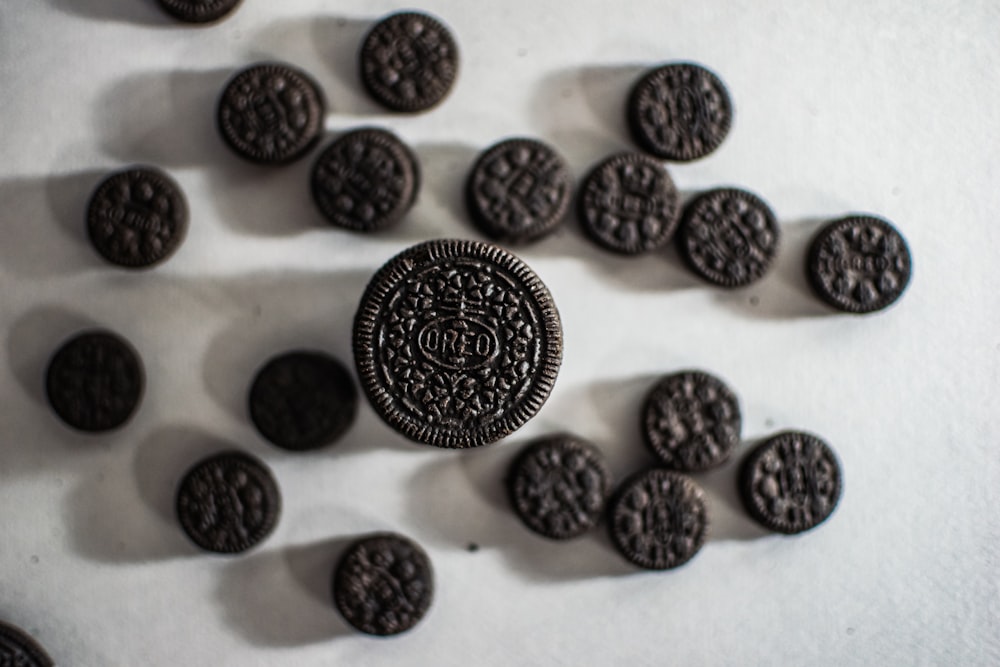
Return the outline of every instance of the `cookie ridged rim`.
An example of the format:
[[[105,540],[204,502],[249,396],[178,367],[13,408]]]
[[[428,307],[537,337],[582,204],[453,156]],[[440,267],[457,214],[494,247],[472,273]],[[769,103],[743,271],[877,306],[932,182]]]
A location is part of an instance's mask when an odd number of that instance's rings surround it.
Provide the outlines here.
[[[55,663],[46,651],[35,638],[19,627],[10,623],[0,620],[0,635],[7,638],[27,655],[34,662],[29,667],[54,667]]]
[[[159,0],[160,7],[169,15],[185,23],[200,24],[209,24],[219,21],[237,9],[243,0],[217,0],[209,5],[193,5],[182,0]]]

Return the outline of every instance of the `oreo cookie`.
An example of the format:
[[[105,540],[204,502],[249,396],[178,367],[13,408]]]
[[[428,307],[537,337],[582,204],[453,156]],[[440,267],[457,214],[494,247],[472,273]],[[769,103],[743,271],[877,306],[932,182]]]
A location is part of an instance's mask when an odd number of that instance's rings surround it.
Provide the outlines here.
[[[42,647],[29,635],[23,630],[6,622],[0,621],[0,665],[14,667],[54,667],[55,663]]]
[[[354,358],[363,391],[379,416],[391,427],[412,440],[441,447],[468,448],[493,442],[517,430],[541,408],[554,384],[562,358],[562,332],[559,314],[548,290],[534,272],[517,257],[494,245],[464,240],[435,240],[416,245],[389,260],[369,282],[355,316],[353,335]]]
[[[158,0],[161,7],[169,14],[182,22],[200,24],[215,22],[225,17],[237,8],[243,0]]]

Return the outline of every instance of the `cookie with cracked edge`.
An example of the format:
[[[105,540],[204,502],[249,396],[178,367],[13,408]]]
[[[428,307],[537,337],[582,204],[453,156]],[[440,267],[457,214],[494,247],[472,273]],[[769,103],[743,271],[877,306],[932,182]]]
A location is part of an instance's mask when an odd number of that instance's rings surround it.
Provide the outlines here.
[[[635,142],[645,151],[662,159],[685,162],[701,158],[712,152],[723,142],[731,127],[733,110],[728,91],[718,76],[702,66],[692,63],[673,63],[656,68],[646,73],[633,87],[628,101],[627,112],[628,124]]]
[[[418,12],[400,12],[389,15],[375,24],[364,39],[359,56],[361,80],[371,96],[380,104],[392,110],[402,112],[420,112],[436,106],[448,95],[457,76],[459,64],[459,51],[451,32],[441,21],[427,14]]]
[[[806,433],[789,431],[773,436],[753,449],[746,457],[741,466],[739,481],[740,495],[750,516],[770,530],[787,534],[796,534],[812,529],[829,518],[838,504],[842,489],[842,474],[840,464],[833,450],[820,438]]]
[[[0,620],[0,665],[14,667],[54,667],[55,663],[38,642],[22,629]]]
[[[812,289],[824,302],[841,311],[856,314],[866,314],[887,308],[899,299],[909,284],[912,268],[912,260],[906,241],[894,226],[882,218],[863,214],[850,216],[828,223],[813,237],[808,254],[807,272]]]
[[[604,510],[606,499],[610,491],[611,477],[602,453],[591,443],[570,434],[558,434],[537,439],[522,450],[513,463],[508,474],[507,485],[512,506],[525,525],[536,533],[555,540],[569,539],[581,535],[597,524]]]
[[[683,472],[698,472],[720,465],[727,460],[740,441],[741,417],[739,403],[734,393],[718,377],[699,371],[683,371],[662,377],[646,396],[642,416],[642,431],[645,443],[666,468]]]
[[[270,535],[277,523],[281,508],[281,497],[277,483],[269,468],[257,458],[237,450],[227,450],[205,458],[189,469],[179,484],[175,501],[175,510],[182,529],[192,541],[203,550],[223,554],[237,554],[252,548]]]
[[[162,170],[148,166],[134,166],[110,174],[95,189],[88,203],[86,219],[88,236],[93,247],[109,263],[132,269],[149,268],[164,261],[176,251],[186,236],[189,218],[187,201],[179,185]]]
[[[236,73],[226,84],[218,102],[216,117],[218,129],[225,143],[240,157],[255,163],[273,165],[286,164],[300,158],[315,146],[323,131],[326,105],[320,87],[310,75],[290,65],[276,62],[265,62],[250,66]]]
[[[652,469],[634,475],[622,483],[609,506],[609,528],[612,541],[622,556],[639,567],[656,570],[671,569],[684,564],[696,555],[705,542],[708,530],[708,518],[703,491],[693,480],[682,474],[661,469]]]
[[[474,241],[443,239],[417,244],[388,261],[369,282],[355,316],[353,332],[354,357],[362,389],[378,415],[395,430],[415,441],[446,448],[467,448],[491,443],[515,431],[537,413],[548,397],[556,379],[562,356],[562,330],[559,315],[548,289],[522,260],[495,245]]]
[[[679,194],[667,170],[658,161],[639,153],[620,153],[605,160],[591,170],[578,192],[578,213],[583,228],[589,238],[606,249],[622,254],[632,255],[656,249],[669,241],[679,223]]]
[[[50,405],[63,422],[76,429],[87,432],[102,432],[119,428],[129,420],[139,405],[144,392],[145,376],[139,355],[125,339],[107,330],[89,330],[77,334],[62,344],[50,360],[46,373],[46,395]]]
[[[258,371],[251,385],[248,402],[251,419],[258,431],[271,443],[283,449],[294,451],[313,450],[335,442],[351,427],[357,412],[358,394],[350,372],[340,361],[322,352],[296,350],[273,357]]]
[[[570,173],[563,158],[550,146],[540,141],[526,138],[514,138],[499,142],[482,153],[471,170],[466,182],[466,204],[472,220],[479,229],[490,238],[507,243],[524,243],[539,239],[555,230],[564,217],[571,198],[572,188]]]
[[[162,9],[171,16],[183,22],[197,24],[204,24],[216,22],[225,17],[232,12],[241,4],[242,0],[158,0]]]
[[[746,286],[763,277],[777,256],[780,239],[780,228],[772,211],[764,201],[752,193],[736,188],[720,188],[701,193],[685,207],[677,234],[680,253],[689,267],[703,279],[720,287],[735,288]]]
[[[364,232],[378,231],[397,224],[416,201],[421,181],[419,162],[412,150],[394,134],[381,128],[361,128],[349,132],[336,139],[320,154],[314,165],[311,178],[311,190],[314,202],[328,221],[343,228]]]
[[[394,635],[410,630],[424,618],[432,602],[434,590],[434,577],[430,559],[420,546],[405,536],[392,533],[379,533],[359,540],[350,546],[340,560],[334,572],[332,588],[334,603],[343,617],[351,626],[364,633],[380,636]]]

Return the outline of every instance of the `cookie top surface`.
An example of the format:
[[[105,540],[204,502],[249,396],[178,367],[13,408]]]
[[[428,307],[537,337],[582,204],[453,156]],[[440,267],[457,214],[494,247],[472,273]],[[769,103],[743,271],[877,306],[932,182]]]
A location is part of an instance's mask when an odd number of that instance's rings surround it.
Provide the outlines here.
[[[666,468],[683,472],[702,471],[719,465],[726,461],[740,440],[741,414],[738,400],[731,390],[719,379],[706,373],[697,371],[684,371],[663,377],[647,395],[642,415],[642,432],[647,445]]]
[[[749,453],[741,466],[740,479],[741,495],[748,513],[761,524],[772,530],[788,534],[800,533],[819,525],[831,515],[839,501],[842,488],[842,472],[835,453],[825,442],[812,435],[799,432],[784,432],[769,439]]]
[[[718,286],[730,288],[743,287],[763,277],[777,256],[781,231],[773,213],[766,203],[754,194],[735,188],[714,189],[699,195],[685,207],[678,233],[681,254],[692,269],[704,279]]]
[[[629,98],[627,115],[633,138],[642,149],[662,159],[685,162],[703,157],[714,151],[725,139],[731,126],[733,110],[728,92],[719,77],[704,67],[691,63],[675,63],[656,68],[647,73],[636,83]]]
[[[416,199],[420,181],[418,161],[412,151],[394,133],[378,128],[361,128],[347,133],[333,141],[320,155],[314,164],[311,180],[311,188],[314,202],[327,220],[338,226],[357,231],[367,232],[380,230],[395,225],[404,216]]]
[[[111,263],[128,268],[146,268],[162,262],[178,248],[186,235],[189,217],[187,201],[179,185],[164,172],[153,167],[137,166],[118,171],[105,178],[95,189],[88,204],[86,220],[88,235],[93,246],[104,259]]]
[[[448,29],[441,21],[424,13],[412,12],[400,12],[388,16],[375,24],[363,41],[359,57],[362,82],[374,99],[391,110],[403,112],[417,112],[429,109],[440,103],[448,94],[457,76],[459,61],[459,53],[456,42]]]
[[[109,331],[95,330],[78,334],[63,344],[50,359],[46,375],[46,393],[50,404],[56,413],[66,424],[81,431],[94,432],[108,431],[122,426],[134,413],[143,395],[145,379],[142,365],[137,353],[129,343],[119,336]]]
[[[333,596],[336,607],[349,624],[364,633],[383,636],[394,635],[410,630],[424,617],[432,601],[434,589],[433,571],[430,560],[421,547],[411,540],[399,534],[383,533],[361,539],[349,547],[337,566],[333,580]]]
[[[582,534],[597,524],[602,514],[610,487],[611,477],[601,452],[590,443],[572,435],[560,434],[539,439],[523,449],[512,465],[508,475],[508,490],[513,507],[524,523],[532,530],[550,539],[568,539]]]
[[[346,432],[353,422],[357,412],[358,398],[356,387],[348,369],[336,359],[324,353],[309,351],[293,351],[271,358],[256,374],[249,393],[249,411],[252,421],[260,433],[273,444],[286,450],[299,451],[312,450],[334,442]]]
[[[570,202],[572,187],[570,172],[564,160],[551,146],[533,139],[516,138],[503,141],[486,150],[478,159],[468,177],[466,185],[466,201],[472,220],[483,233],[493,239],[510,243],[522,243],[537,239],[553,231],[562,220]]]
[[[494,442],[519,428],[541,408],[554,384],[562,358],[562,330],[558,311],[547,288],[530,268],[515,256],[491,244],[461,240],[435,240],[416,245],[394,257],[373,276],[362,298],[354,322],[353,350],[361,386],[380,418],[411,440],[442,447],[467,448]]]
[[[912,267],[910,251],[903,237],[889,222],[873,216],[855,215],[834,221],[823,227],[812,240],[808,256],[807,271],[813,290],[823,301],[844,312],[863,314],[881,310],[893,304],[904,292],[910,280]]]
[[[194,543],[204,550],[224,554],[235,554],[248,550],[265,539],[273,530],[277,523],[281,508],[281,498],[277,483],[270,470],[263,462],[243,452],[232,450],[216,454],[199,462],[188,471],[180,482],[176,497],[176,512],[183,530]]]
[[[704,544],[707,535],[708,519],[702,490],[689,478],[681,474],[661,469],[652,469],[632,476],[620,486],[609,507],[609,527],[612,540],[619,552],[629,561],[643,568],[660,570],[678,567],[693,558]]]
[[[669,174],[662,165],[650,157],[637,153],[623,153],[611,157],[595,167],[584,180],[578,194],[578,213],[584,230],[591,239],[606,249],[623,254],[636,254],[652,250],[665,244],[673,235],[679,220],[679,195]]]
[[[217,111],[218,128],[224,141],[239,157],[261,164],[284,164],[298,159],[311,149],[320,138],[324,127],[325,101],[318,85],[307,73],[286,64],[270,62],[256,64],[239,71],[226,85],[219,100]]]
[[[10,624],[0,621],[0,667],[53,667],[55,664],[51,658],[39,644],[23,630]]]
[[[231,13],[243,0],[158,0],[160,5],[168,14],[181,21],[189,23],[209,23],[221,19]]]

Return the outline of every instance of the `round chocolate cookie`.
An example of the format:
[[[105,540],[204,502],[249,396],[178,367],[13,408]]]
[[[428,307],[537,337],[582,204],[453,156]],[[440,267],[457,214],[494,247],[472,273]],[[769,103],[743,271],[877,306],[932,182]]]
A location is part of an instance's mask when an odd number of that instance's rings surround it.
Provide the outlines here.
[[[412,628],[424,617],[432,601],[434,584],[431,562],[421,547],[401,534],[381,533],[358,540],[351,546],[340,560],[333,577],[333,598],[337,608],[349,624],[364,633],[383,636],[399,634]]]
[[[709,282],[722,287],[733,288],[746,286],[764,275],[777,255],[780,236],[780,229],[773,213],[764,201],[753,194],[739,189],[728,188],[711,190],[700,195],[685,207],[677,235],[681,254],[693,271]]]
[[[301,451],[315,449],[335,441],[345,433],[355,418],[358,400],[357,392],[349,371],[335,358],[320,352],[294,351],[272,358],[259,371],[253,381],[249,394],[249,410],[251,418],[260,433],[273,444],[286,450]]]
[[[656,68],[643,76],[634,87],[629,98],[627,117],[634,140],[644,150],[662,159],[686,162],[706,156],[720,145],[728,133],[732,123],[732,105],[727,91],[721,80],[707,68],[691,63],[677,63]]]
[[[333,224],[356,231],[369,232],[386,228],[398,223],[416,200],[420,182],[419,162],[412,151],[393,133],[377,128],[364,128],[349,132],[335,140],[322,152],[313,167],[311,185],[313,198],[321,213]]]
[[[834,510],[839,500],[842,487],[842,475],[839,463],[832,449],[817,437],[802,432],[785,432],[775,436],[758,446],[744,459],[740,474],[740,492],[748,513],[763,526],[780,533],[793,534],[809,530],[826,520]]]
[[[46,393],[50,404],[56,413],[66,424],[81,431],[94,432],[108,431],[121,426],[132,416],[142,397],[144,388],[144,372],[139,356],[128,342],[110,331],[94,330],[78,334],[63,344],[50,359],[46,374]]]
[[[305,72],[282,63],[259,63],[238,72],[225,86],[218,104],[217,113],[218,128],[226,144],[240,157],[261,164],[284,164],[300,158],[318,142],[324,127],[325,103],[319,85]]]
[[[209,23],[219,20],[235,10],[242,0],[159,0],[159,4],[168,14],[181,21],[189,23]]]
[[[708,519],[702,489],[689,478],[681,474],[660,469],[652,469],[632,476],[620,486],[610,506],[609,527],[612,540],[619,551],[627,560],[643,568],[661,570],[680,566],[696,555],[703,545],[707,535]]]
[[[610,475],[601,452],[586,440],[570,435],[557,435],[543,438],[524,448],[512,465],[507,481],[511,502],[518,515],[531,530],[551,539],[567,539],[583,534],[597,523],[604,509],[610,485]]]
[[[449,92],[456,78],[459,64],[459,54],[456,42],[445,25],[427,14],[415,12],[401,12],[392,14],[375,24],[363,41],[359,57],[362,82],[374,99],[388,109],[404,112],[417,112],[429,109],[443,100]]]
[[[141,166],[129,168],[112,174],[103,180],[94,191],[88,204],[86,220],[89,239],[100,255],[110,263],[129,268],[147,268],[165,260],[179,247],[185,237],[188,225],[188,208],[185,196],[177,183],[158,168]]]
[[[609,158],[595,167],[585,179],[578,195],[578,208],[583,228],[590,238],[608,250],[623,254],[636,254],[654,249],[666,243],[674,232],[679,220],[679,196],[671,177],[661,164],[644,155],[636,153],[622,153]]]
[[[0,621],[0,664],[4,667],[52,667],[56,664],[52,659],[36,641],[24,631],[13,625]]]
[[[741,416],[738,399],[720,379],[706,373],[695,371],[685,371],[663,377],[647,395],[642,416],[642,431],[647,446],[667,468],[684,472],[702,471],[721,464],[728,458],[740,440]]]
[[[178,488],[176,499],[176,512],[183,530],[196,545],[207,551],[225,554],[234,554],[248,550],[266,538],[276,526],[281,508],[281,497],[276,481],[268,467],[256,458],[239,451],[231,450],[214,455],[199,462],[186,473]]]
[[[911,274],[911,256],[905,240],[891,224],[882,219],[865,215],[854,215],[829,223],[818,232],[812,241],[808,256],[807,273],[815,293],[828,304],[842,311],[859,314],[869,313],[886,308],[900,297],[908,285]]]
[[[528,266],[513,255],[491,244],[459,240],[435,240],[416,245],[393,258],[374,275],[362,298],[354,321],[353,350],[361,386],[378,415],[390,426],[412,440],[442,447],[465,448],[491,443],[517,430],[541,408],[554,384],[562,357],[562,332],[559,314],[546,287]]]
[[[510,243],[522,243],[537,239],[553,231],[562,220],[570,201],[572,185],[569,170],[561,156],[551,147],[537,140],[518,138],[503,141],[491,147],[480,156],[470,172],[466,185],[466,201],[472,220],[482,232],[491,238]]]

